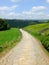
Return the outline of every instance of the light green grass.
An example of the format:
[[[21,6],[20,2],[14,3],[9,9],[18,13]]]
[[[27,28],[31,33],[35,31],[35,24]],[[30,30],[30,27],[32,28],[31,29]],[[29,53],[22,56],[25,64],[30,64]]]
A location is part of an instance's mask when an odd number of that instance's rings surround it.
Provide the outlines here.
[[[45,23],[41,24],[38,24],[32,25],[25,27],[25,30],[31,31],[32,29],[33,32],[37,32],[46,28],[49,28],[49,23]]]
[[[21,35],[20,31],[16,28],[11,28],[10,30],[2,31],[0,31],[0,57],[2,53],[4,54],[6,52],[8,52],[6,51],[12,48],[16,45],[19,40],[20,42],[21,36]]]
[[[40,33],[40,31],[45,30],[43,29],[49,28],[49,23],[45,23],[41,24],[31,25],[24,28],[24,30],[28,31],[28,32],[34,36],[41,41],[42,45],[48,50],[49,53],[49,29],[44,31],[45,32]]]

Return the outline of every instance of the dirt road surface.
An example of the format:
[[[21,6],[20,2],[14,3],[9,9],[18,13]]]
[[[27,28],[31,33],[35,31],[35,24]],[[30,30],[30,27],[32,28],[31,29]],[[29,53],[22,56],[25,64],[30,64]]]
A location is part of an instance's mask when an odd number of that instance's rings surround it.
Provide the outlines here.
[[[28,33],[27,32],[22,30],[21,28],[20,30],[22,33],[22,38],[21,42],[17,45],[8,53],[2,58],[0,60],[0,65],[49,65],[49,58],[43,50],[39,42],[33,37]]]

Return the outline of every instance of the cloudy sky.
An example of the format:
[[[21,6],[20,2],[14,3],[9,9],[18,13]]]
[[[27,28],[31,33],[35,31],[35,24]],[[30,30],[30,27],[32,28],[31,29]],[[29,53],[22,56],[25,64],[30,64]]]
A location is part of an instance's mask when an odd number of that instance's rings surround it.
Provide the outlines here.
[[[13,19],[49,19],[49,0],[0,0],[0,18]]]

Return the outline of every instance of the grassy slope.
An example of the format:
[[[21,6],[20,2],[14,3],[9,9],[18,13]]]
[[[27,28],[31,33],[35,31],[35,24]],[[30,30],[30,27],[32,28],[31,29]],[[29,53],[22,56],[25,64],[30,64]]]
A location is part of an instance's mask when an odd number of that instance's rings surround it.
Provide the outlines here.
[[[42,33],[40,33],[40,31],[45,29],[48,28],[49,28],[49,23],[45,23],[41,24],[31,25],[24,28],[24,30],[28,31],[30,33],[40,40],[45,48],[49,51],[49,30],[46,30]]]
[[[21,34],[19,30],[16,28],[11,28],[10,30],[2,31],[0,33],[0,58],[2,53],[2,55],[10,49],[14,47],[20,39],[21,38]]]

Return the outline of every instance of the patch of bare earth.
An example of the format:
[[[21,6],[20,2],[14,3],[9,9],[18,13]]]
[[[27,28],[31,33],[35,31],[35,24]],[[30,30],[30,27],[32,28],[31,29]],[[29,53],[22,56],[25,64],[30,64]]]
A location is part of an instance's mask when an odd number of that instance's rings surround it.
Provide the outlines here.
[[[0,60],[0,65],[49,65],[49,58],[46,54],[41,47],[39,42],[35,39],[33,38],[35,37],[33,37],[28,33],[24,31],[21,29],[20,30],[22,33],[23,38],[22,38],[21,42],[17,45],[8,53],[2,58]]]

